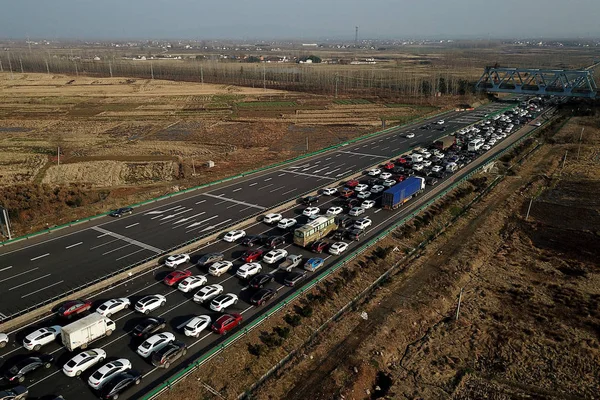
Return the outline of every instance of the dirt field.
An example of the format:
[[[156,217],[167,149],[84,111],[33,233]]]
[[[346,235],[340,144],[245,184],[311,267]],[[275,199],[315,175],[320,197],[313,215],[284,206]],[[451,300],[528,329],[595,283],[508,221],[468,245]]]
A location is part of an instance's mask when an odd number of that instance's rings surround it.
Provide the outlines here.
[[[305,300],[273,319],[212,361],[166,395],[164,399],[237,398],[278,361],[291,352],[298,352],[291,363],[248,397],[260,399],[366,399],[389,398],[434,399],[595,399],[600,391],[600,303],[598,190],[600,137],[597,117],[574,118],[509,176],[418,257],[400,266],[399,272],[367,300],[342,317],[307,346],[305,342],[324,321],[402,255],[394,252],[374,252],[306,296]],[[452,195],[447,205],[438,205],[434,218],[426,223],[423,215],[417,222],[381,242],[382,249],[410,249],[475,195],[468,185]],[[576,159],[580,127],[586,126],[580,157]],[[459,320],[454,319],[460,288],[464,290]],[[525,215],[531,197],[536,197],[527,221]],[[572,155],[561,172],[564,151]]]
[[[12,74],[0,72],[0,184],[4,189],[18,185],[47,185],[51,187],[76,185],[102,199],[94,202],[76,201],[80,206],[67,206],[57,199],[34,210],[29,208],[40,202],[19,205],[5,190],[0,196],[0,204],[10,200],[14,235],[21,235],[49,225],[59,224],[186,187],[190,187],[284,160],[375,131],[386,121],[387,126],[406,122],[429,113],[441,112],[437,107],[417,105],[377,104],[367,100],[349,102],[323,96],[253,88],[146,79],[100,78],[39,74]],[[205,168],[208,160],[216,162],[214,168]],[[57,151],[60,147],[60,166]],[[36,219],[35,214],[45,217]]]

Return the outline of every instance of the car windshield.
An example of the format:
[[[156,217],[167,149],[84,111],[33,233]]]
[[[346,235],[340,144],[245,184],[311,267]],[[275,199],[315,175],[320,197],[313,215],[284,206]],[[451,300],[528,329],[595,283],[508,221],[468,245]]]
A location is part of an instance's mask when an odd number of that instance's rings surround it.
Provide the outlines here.
[[[149,342],[145,342],[139,347],[141,347],[145,349],[147,349],[151,347],[151,344]]]

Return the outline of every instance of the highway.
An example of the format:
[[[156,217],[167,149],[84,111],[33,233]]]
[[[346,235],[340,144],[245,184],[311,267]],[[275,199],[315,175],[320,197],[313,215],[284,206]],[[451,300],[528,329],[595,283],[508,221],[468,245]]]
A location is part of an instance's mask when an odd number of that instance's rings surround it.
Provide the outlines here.
[[[128,358],[135,368],[144,373],[144,383],[137,389],[126,393],[122,398],[137,398],[156,384],[165,380],[175,371],[219,342],[223,338],[208,332],[198,338],[188,338],[183,335],[180,327],[194,315],[209,315],[215,319],[217,313],[210,311],[207,306],[194,303],[191,299],[194,293],[185,294],[163,284],[161,279],[170,271],[160,266],[92,297],[95,306],[110,298],[129,297],[133,303],[145,295],[152,294],[164,294],[168,304],[150,314],[165,317],[168,322],[167,330],[175,333],[178,339],[185,341],[190,349],[185,359],[175,363],[170,370],[158,370],[135,353],[139,341],[133,340],[130,335],[131,330],[143,316],[128,309],[111,317],[117,324],[117,332],[91,346],[104,348],[108,355],[107,362],[122,357]],[[75,354],[68,353],[59,343],[51,343],[42,348],[43,352],[53,354],[57,360],[52,368],[27,377],[25,384],[29,387],[31,396],[36,397],[53,394],[62,394],[65,399],[96,399],[94,391],[85,382],[95,368],[90,369],[79,378],[67,378],[61,371],[62,365]],[[249,305],[248,301],[252,291],[246,288],[244,281],[234,278],[235,268],[242,264],[240,257],[246,248],[238,244],[221,241],[201,248],[192,254],[192,263],[207,252],[222,251],[226,256],[226,260],[234,260],[234,269],[221,277],[208,276],[208,283],[218,283],[224,286],[226,292],[239,293],[241,302],[226,311],[241,312],[246,322],[258,317],[263,310]],[[374,221],[361,241],[365,241],[410,212],[442,189],[444,182],[440,182],[403,208],[392,212],[375,207],[365,213]],[[158,208],[148,209],[112,223],[99,225],[100,228],[114,232],[113,224],[123,227],[139,221],[140,224],[155,224],[181,217],[177,216],[161,221],[168,214],[176,211],[167,209],[185,202],[203,201],[206,194],[198,194]],[[27,353],[21,346],[23,337],[37,328],[54,324],[56,320],[51,316],[10,334],[11,343],[4,349],[0,350],[0,355],[7,360]],[[219,189],[211,188],[209,194],[222,193],[229,198],[240,185],[248,185],[277,173],[272,171],[266,175],[238,181]],[[502,149],[512,140],[514,134],[458,173],[448,176],[446,180],[453,181]],[[284,299],[296,289],[283,286],[282,281],[285,273],[276,271],[276,280],[268,285],[278,291],[278,298],[268,305]],[[257,221],[245,230],[249,233],[282,234],[281,230]],[[287,249],[291,254],[302,254],[305,259],[315,254],[291,244],[291,233],[287,233],[288,243],[279,247]],[[426,131],[415,128],[417,144],[428,144],[435,137],[426,137],[432,133],[438,135],[437,131]],[[304,206],[296,206],[283,213],[285,217],[297,217],[301,222],[307,219],[301,215]],[[323,210],[340,201],[338,197],[321,196],[318,206]],[[343,256],[327,256],[326,265],[315,273],[321,274]],[[323,162],[326,157],[335,157],[339,150],[310,161],[309,167]],[[206,274],[206,270],[190,263],[183,266],[196,274]],[[379,145],[385,147],[389,144],[378,139],[367,141],[371,152],[377,151],[372,147]],[[466,123],[451,118],[448,123],[456,129]],[[404,138],[398,133],[388,136],[387,142]],[[262,263],[264,272],[275,271],[275,266]],[[374,153],[370,162],[364,161],[368,166],[378,161],[380,157]],[[165,224],[171,233],[178,230],[173,228],[174,221]],[[315,187],[323,183],[311,181],[319,179],[310,177],[308,181]],[[270,196],[257,198],[264,206]],[[364,143],[352,145],[349,151],[360,153],[355,147]],[[223,217],[229,217],[237,207],[232,207]],[[361,243],[351,243],[348,253]],[[302,182],[306,180],[298,173],[295,180]],[[93,230],[100,236],[101,232],[89,227],[85,230]],[[143,232],[134,238],[141,241]],[[143,243],[155,245],[159,243],[149,241]],[[251,196],[245,203],[253,201]],[[231,200],[223,205],[230,206]],[[164,213],[150,213],[159,210]],[[150,219],[158,215],[162,218]],[[491,111],[483,109],[484,114]]]
[[[502,109],[506,104],[494,103],[473,111],[453,112],[445,116],[447,132],[417,129],[430,120],[405,128],[394,129],[387,133],[356,142],[350,145],[273,169],[136,208],[133,215],[121,218],[103,217],[64,231],[60,231],[0,248],[0,290],[4,295],[4,300],[0,305],[0,320],[80,286],[152,256],[157,256],[169,249],[195,238],[217,232],[286,201],[293,200],[305,193],[395,156],[415,145],[432,143],[436,138],[479,120],[483,115]],[[407,140],[402,134],[413,132],[415,137]]]

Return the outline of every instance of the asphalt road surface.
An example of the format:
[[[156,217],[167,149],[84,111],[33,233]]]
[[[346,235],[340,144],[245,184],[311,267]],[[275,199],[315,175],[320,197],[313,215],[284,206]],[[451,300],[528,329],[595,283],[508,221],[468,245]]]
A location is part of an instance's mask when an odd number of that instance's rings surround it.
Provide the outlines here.
[[[274,169],[137,208],[133,215],[120,218],[104,217],[64,232],[59,232],[0,248],[0,291],[3,295],[3,301],[0,305],[0,320],[99,278],[198,237],[214,233],[283,202],[292,200],[311,190],[317,189],[376,163],[389,159],[414,146],[430,144],[437,138],[477,121],[486,114],[505,108],[506,104],[494,103],[473,111],[453,112],[445,116],[447,131],[417,129],[431,120],[354,143],[345,147]],[[403,136],[412,131],[416,136],[410,140]]]
[[[196,338],[185,337],[182,332],[182,326],[195,315],[209,315],[214,320],[219,316],[205,305],[196,304],[191,300],[195,291],[186,294],[162,284],[162,279],[170,270],[160,266],[96,295],[91,298],[96,306],[110,298],[129,297],[133,303],[148,294],[164,294],[167,299],[167,304],[150,315],[165,317],[168,322],[166,330],[172,332],[189,346],[188,355],[172,365],[169,370],[157,369],[134,352],[141,341],[133,339],[130,333],[133,328],[144,316],[131,310],[125,310],[111,317],[117,323],[117,330],[111,337],[102,339],[89,347],[102,347],[107,353],[109,361],[124,357],[129,359],[135,368],[144,374],[143,384],[124,394],[123,398],[138,398],[153,387],[221,341],[223,337],[207,332]],[[222,251],[228,260],[234,261],[234,269],[219,277],[207,276],[209,284],[216,283],[223,285],[226,293],[237,293],[240,297],[240,302],[226,311],[242,313],[245,323],[256,318],[265,310],[299,289],[286,287],[282,283],[286,273],[262,262],[263,272],[273,272],[276,280],[267,286],[278,291],[278,297],[269,304],[261,308],[251,306],[248,302],[252,292],[243,281],[234,276],[235,270],[243,263],[239,258],[247,248],[238,244],[221,242],[202,247],[192,254],[192,262],[182,266],[196,274],[206,275],[206,269],[195,266],[194,262],[203,254],[215,251]],[[89,375],[100,366],[93,367],[78,378],[68,378],[62,372],[62,366],[78,352],[70,353],[58,342],[45,345],[40,351],[53,354],[56,359],[53,367],[48,370],[38,371],[27,377],[25,384],[29,387],[31,397],[62,394],[65,399],[95,399],[97,393],[86,384]],[[515,140],[523,131],[513,134],[459,172],[448,176],[434,187],[427,187],[426,192],[411,201],[404,207],[395,211],[380,210],[379,204],[365,213],[374,222],[360,242],[352,242],[348,253],[428,200],[451,183],[481,164]],[[177,203],[173,203],[108,224],[104,224],[99,227],[114,232],[114,226],[124,227],[136,222],[150,226],[178,218],[160,219],[174,212],[165,210],[181,204],[179,198]],[[24,336],[40,327],[53,325],[57,321],[52,315],[9,334],[11,343],[0,354],[4,360],[21,357],[28,352],[21,346]],[[286,234],[288,242],[278,248],[285,248],[291,254],[302,254],[305,259],[317,255],[291,244],[291,232],[287,233],[258,221],[245,230],[250,234]],[[258,178],[237,181],[227,187],[211,189],[210,193],[231,199],[235,189],[260,181],[264,183],[265,177],[278,174],[274,172]],[[344,256],[322,255],[327,261],[321,269],[309,274],[309,278],[322,273]],[[403,140],[396,134],[381,142],[377,139],[372,139],[366,143],[374,153],[376,145],[387,147],[392,139]],[[323,210],[339,202],[338,196],[321,196],[318,206]],[[300,215],[305,207],[298,206],[283,213],[285,217],[297,217],[301,223],[307,218]],[[94,243],[94,246],[114,239],[104,237],[98,238],[102,233],[90,227],[76,235],[92,230],[91,240],[105,239]],[[156,232],[167,231],[166,240],[177,231],[174,221],[162,225]],[[186,204],[207,200],[211,197],[200,193],[182,201]],[[153,247],[161,244],[140,233],[135,239]],[[434,138],[422,138],[433,132],[415,129],[416,139],[428,143]],[[322,162],[328,157],[336,158],[339,150],[310,161],[309,167]],[[264,206],[271,196],[251,197],[244,203],[250,203],[256,199]],[[350,151],[359,153],[364,143],[352,145]],[[312,181],[319,179],[311,177],[309,182],[315,187],[322,183]],[[372,157],[366,166],[376,162],[380,158]],[[303,175],[297,175],[295,181],[303,182]],[[226,220],[235,209],[229,209],[228,214],[223,214]],[[163,214],[148,214],[159,209]],[[120,246],[124,245],[123,239],[118,239]],[[87,258],[85,254],[79,253],[83,260]],[[361,155],[352,162],[359,162]],[[224,205],[230,206],[231,201],[227,201]],[[455,128],[462,126],[457,122]],[[163,217],[150,219],[158,215]]]

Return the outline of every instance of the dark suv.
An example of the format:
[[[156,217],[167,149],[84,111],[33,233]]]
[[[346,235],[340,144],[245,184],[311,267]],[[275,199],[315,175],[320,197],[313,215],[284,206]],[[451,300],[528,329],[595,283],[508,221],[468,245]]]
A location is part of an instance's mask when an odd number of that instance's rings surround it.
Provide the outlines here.
[[[125,208],[120,208],[111,212],[109,215],[113,217],[117,217],[119,218],[124,215],[128,215],[132,214],[133,210],[133,208],[131,207],[123,207]]]
[[[146,338],[152,334],[160,330],[165,328],[166,324],[166,319],[159,317],[150,317],[146,318],[136,325],[133,331],[133,335],[137,337]]]
[[[210,253],[206,254],[200,258],[197,262],[198,267],[199,266],[205,266],[209,264],[211,264],[215,262],[221,261],[225,258],[224,257],[223,253],[215,252],[217,253]]]
[[[342,217],[338,217],[336,221],[340,228],[347,228],[353,225],[354,224],[354,220],[350,217],[348,216],[344,216]]]
[[[152,364],[157,367],[166,369],[170,367],[171,363],[184,356],[187,354],[187,346],[185,343],[178,341],[173,341],[161,349],[155,352],[152,356]]]
[[[285,238],[282,236],[269,236],[265,241],[265,245],[271,248],[273,248],[277,247],[277,246],[285,243]]]
[[[317,196],[307,196],[302,199],[302,204],[309,206],[310,206],[319,202],[319,197]]]
[[[356,241],[358,241],[362,235],[364,233],[362,229],[355,228],[351,228],[346,231],[346,235],[348,238],[349,239]]]

